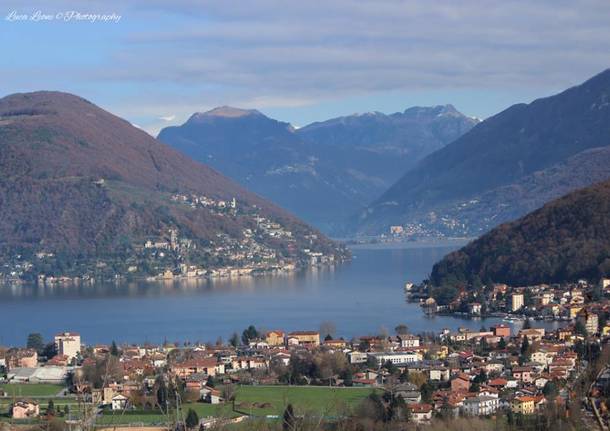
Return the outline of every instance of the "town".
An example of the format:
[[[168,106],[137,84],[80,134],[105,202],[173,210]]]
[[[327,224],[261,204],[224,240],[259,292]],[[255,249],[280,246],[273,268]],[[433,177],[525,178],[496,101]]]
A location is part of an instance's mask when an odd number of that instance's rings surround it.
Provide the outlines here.
[[[542,284],[529,286],[513,287],[503,283],[479,284],[472,289],[458,288],[450,286],[435,287],[426,282],[419,285],[407,282],[404,287],[407,301],[419,303],[426,314],[445,314],[476,317],[502,317],[509,321],[530,318],[535,320],[556,321],[576,321],[580,332],[589,327],[601,327],[603,335],[607,335],[610,331],[605,317],[610,306],[610,279],[602,278],[595,284],[583,279],[573,283],[555,284]]]
[[[325,246],[316,232],[296,235],[284,225],[261,215],[257,206],[241,206],[236,199],[221,200],[201,195],[172,194],[168,199],[171,205],[186,206],[194,210],[206,212],[215,217],[230,219],[240,224],[240,232],[216,232],[211,239],[204,241],[194,239],[176,227],[166,227],[159,235],[146,237],[118,258],[99,259],[93,264],[73,259],[42,249],[30,256],[18,254],[0,262],[0,282],[13,284],[34,283],[45,286],[91,283],[102,280],[127,280],[142,279],[150,281],[190,278],[210,278],[252,276],[261,274],[293,272],[297,269],[339,263],[350,258],[345,248],[335,249]],[[112,183],[98,179],[95,183],[101,187],[112,187]]]
[[[502,322],[476,332],[461,328],[433,333],[412,334],[406,325],[398,325],[393,334],[363,335],[349,340],[338,338],[333,324],[325,321],[318,330],[283,331],[277,330],[259,331],[252,325],[225,341],[220,338],[214,343],[183,343],[87,345],[77,332],[61,332],[47,343],[39,333],[29,334],[25,347],[1,348],[0,421],[11,425],[55,423],[61,429],[67,423],[75,429],[123,425],[178,427],[209,429],[234,426],[255,421],[306,423],[308,419],[351,422],[368,420],[419,427],[443,421],[474,418],[496,424],[494,429],[527,429],[543,422],[547,424],[588,424],[606,429],[609,420],[610,380],[608,336],[610,325],[604,323],[608,308],[599,316],[584,306],[587,318],[582,321],[583,312],[556,330],[546,330],[527,319],[519,330]]]

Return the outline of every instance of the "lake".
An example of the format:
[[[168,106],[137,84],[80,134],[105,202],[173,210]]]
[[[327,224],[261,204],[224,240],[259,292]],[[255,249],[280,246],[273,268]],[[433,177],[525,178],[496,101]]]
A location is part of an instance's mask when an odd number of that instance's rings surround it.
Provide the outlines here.
[[[332,322],[337,330],[336,335],[346,337],[377,334],[384,329],[391,333],[398,324],[406,324],[412,332],[437,331],[447,327],[453,330],[460,326],[476,329],[496,323],[498,319],[463,319],[446,316],[425,317],[418,305],[405,303],[403,289],[406,280],[418,282],[427,277],[433,264],[459,245],[406,244],[387,246],[353,247],[353,262],[332,268],[316,268],[289,275],[231,279],[96,284],[91,286],[57,286],[53,287],[19,286],[0,286],[0,345],[23,345],[30,332],[40,332],[49,340],[56,332],[79,331],[85,344],[119,342],[214,341],[220,336],[226,341],[234,331],[240,332],[251,323],[260,329],[317,330],[322,322]]]

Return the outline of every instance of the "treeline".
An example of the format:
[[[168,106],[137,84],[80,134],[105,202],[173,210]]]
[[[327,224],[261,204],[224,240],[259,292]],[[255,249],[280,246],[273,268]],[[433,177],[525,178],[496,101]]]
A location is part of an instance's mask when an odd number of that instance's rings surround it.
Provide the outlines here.
[[[610,182],[605,182],[569,194],[514,222],[502,225],[459,250],[448,255],[433,267],[430,280],[434,286],[471,286],[480,282],[498,282],[516,285],[569,282],[582,278],[593,280],[610,275]]]

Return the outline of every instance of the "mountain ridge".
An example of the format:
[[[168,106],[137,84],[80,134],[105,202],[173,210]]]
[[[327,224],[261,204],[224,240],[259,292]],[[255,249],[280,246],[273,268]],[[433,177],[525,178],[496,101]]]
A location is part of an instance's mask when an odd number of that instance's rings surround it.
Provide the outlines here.
[[[569,158],[589,149],[610,145],[610,68],[582,83],[555,95],[535,100],[529,104],[516,104],[485,120],[453,142],[423,159],[364,211],[359,214],[355,223],[361,232],[382,232],[393,224],[415,224],[422,223],[443,234],[478,235],[506,219],[493,220],[493,215],[487,220],[466,226],[460,215],[460,207],[480,198],[482,194],[516,183],[524,177],[549,168],[554,169]],[[519,206],[519,202],[512,200],[507,204]],[[545,201],[539,199],[536,205],[541,206]],[[517,215],[527,212],[524,207]],[[579,183],[567,191],[583,185]]]
[[[159,134],[159,139],[194,158],[208,163],[245,186],[266,197],[327,231],[332,231],[348,216],[379,194],[410,165],[426,154],[444,145],[470,128],[477,122],[459,113],[452,105],[441,105],[434,107],[415,107],[394,114],[372,113],[351,115],[314,123],[297,129],[286,123],[262,115],[228,118],[207,118],[201,122],[189,120],[182,125],[165,128]]]

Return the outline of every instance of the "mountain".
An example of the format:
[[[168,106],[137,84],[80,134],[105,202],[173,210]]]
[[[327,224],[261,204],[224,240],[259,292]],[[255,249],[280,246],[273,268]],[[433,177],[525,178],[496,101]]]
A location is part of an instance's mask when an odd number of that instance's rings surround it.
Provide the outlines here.
[[[330,231],[346,218],[386,190],[409,167],[426,155],[442,147],[470,129],[477,121],[463,115],[450,105],[427,108],[411,108],[402,113],[388,115],[373,113],[343,117],[312,124],[296,130],[289,124],[266,117],[258,111],[224,107],[193,115],[182,125],[163,129],[157,138],[193,158],[209,164],[224,174],[325,230]]]
[[[212,169],[193,160],[153,138],[129,123],[76,96],[55,91],[11,95],[0,99],[0,269],[3,274],[19,273],[31,277],[38,274],[71,275],[91,274],[98,271],[121,275],[127,272],[146,275],[193,266],[201,271],[229,266],[268,266],[311,261],[310,253],[319,252],[327,256],[340,257],[344,254],[341,248],[289,214],[243,188]]]
[[[550,97],[539,99],[529,104],[517,104],[482,122],[454,142],[428,156],[411,169],[385,193],[358,216],[357,225],[360,232],[375,233],[386,231],[389,225],[404,225],[412,229],[418,228],[431,234],[476,236],[503,222],[511,220],[539,207],[549,200],[576,189],[610,177],[610,171],[600,158],[607,160],[610,143],[610,70],[606,70],[582,84]]]
[[[433,267],[431,280],[434,285],[468,285],[477,280],[489,280],[514,286],[573,281],[582,278],[593,280],[610,275],[610,180],[571,193],[552,202],[516,221],[501,225],[459,250],[448,255]]]

